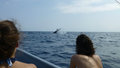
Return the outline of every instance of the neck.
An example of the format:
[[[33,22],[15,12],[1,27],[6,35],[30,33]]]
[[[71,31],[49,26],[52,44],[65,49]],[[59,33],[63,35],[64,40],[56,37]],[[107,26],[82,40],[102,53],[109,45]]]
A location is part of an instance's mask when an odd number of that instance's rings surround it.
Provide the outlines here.
[[[10,67],[9,67],[7,63],[4,63],[0,65],[0,68],[12,68]],[[16,49],[15,49],[11,57],[9,58],[15,58]]]
[[[11,57],[9,58],[15,58],[16,49],[15,49]]]

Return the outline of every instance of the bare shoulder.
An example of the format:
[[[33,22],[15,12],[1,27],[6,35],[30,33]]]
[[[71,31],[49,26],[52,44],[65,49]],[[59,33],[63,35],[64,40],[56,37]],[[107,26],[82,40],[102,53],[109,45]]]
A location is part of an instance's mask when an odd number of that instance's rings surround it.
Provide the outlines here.
[[[98,58],[99,58],[99,55],[92,55],[94,56]]]
[[[88,59],[89,57],[90,56],[82,55],[78,55],[76,54],[72,56],[72,59],[76,58],[83,59]],[[100,59],[101,58],[97,55],[93,55],[94,58]]]
[[[78,56],[76,54],[71,57],[71,62],[75,62],[76,61]]]
[[[73,55],[71,59],[74,60],[85,60],[89,58],[88,56],[83,55],[79,55],[75,54],[77,55]]]
[[[102,62],[99,56],[97,55],[93,55],[94,59],[98,60],[96,61],[98,64],[100,68],[103,68]]]
[[[88,60],[88,56],[84,55],[80,55],[76,54],[77,55],[73,55],[71,59],[71,61],[72,65],[77,66],[78,66],[78,68],[81,66],[84,66],[84,65]],[[81,67],[83,68],[85,67]],[[74,68],[75,68],[75,67],[74,66]]]
[[[82,58],[80,59],[88,58],[88,56],[84,55],[78,55],[76,54],[71,57],[73,58]]]
[[[99,56],[100,55],[93,55],[93,57],[99,60],[101,60]]]
[[[13,68],[37,68],[36,65],[32,64],[29,64],[18,61],[17,61],[13,64]]]
[[[80,56],[76,54],[74,55],[73,55],[71,59],[73,60],[79,57]]]
[[[80,55],[76,54],[71,57],[73,58],[78,58],[76,57],[84,58],[86,56],[84,55]]]

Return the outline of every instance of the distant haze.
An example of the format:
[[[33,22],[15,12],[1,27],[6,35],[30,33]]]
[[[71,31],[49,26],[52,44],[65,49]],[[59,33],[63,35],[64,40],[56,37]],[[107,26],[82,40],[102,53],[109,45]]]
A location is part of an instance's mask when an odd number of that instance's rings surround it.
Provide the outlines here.
[[[21,29],[24,31],[53,31],[57,29],[57,28],[61,28],[63,32],[64,31],[75,31],[92,32],[120,32],[120,4],[119,4],[114,0],[0,0],[0,20],[10,19],[13,18],[17,20],[17,23],[21,25]]]

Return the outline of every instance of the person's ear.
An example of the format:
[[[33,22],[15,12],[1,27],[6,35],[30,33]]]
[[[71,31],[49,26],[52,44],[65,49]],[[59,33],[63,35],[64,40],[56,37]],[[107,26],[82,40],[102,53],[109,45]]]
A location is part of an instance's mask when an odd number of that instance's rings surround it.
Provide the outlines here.
[[[17,41],[16,47],[19,47],[19,43]]]

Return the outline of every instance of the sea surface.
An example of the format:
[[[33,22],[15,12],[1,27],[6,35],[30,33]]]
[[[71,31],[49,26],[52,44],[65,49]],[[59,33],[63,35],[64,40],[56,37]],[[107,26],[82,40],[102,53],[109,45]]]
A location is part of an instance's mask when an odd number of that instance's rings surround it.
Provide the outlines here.
[[[63,68],[68,68],[70,63],[70,59],[73,54],[75,54],[75,45],[76,37],[80,34],[84,33],[85,34],[91,38],[94,44],[94,47],[96,51],[96,55],[97,53],[101,58],[103,65],[104,68],[120,68],[120,33],[118,32],[66,32],[55,34],[52,32],[45,32],[39,31],[41,32],[29,31],[23,31],[25,32],[21,32],[21,35],[20,48],[25,50],[30,53],[46,60]]]

